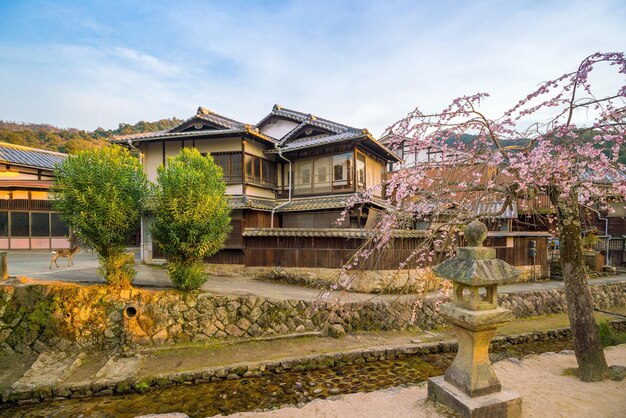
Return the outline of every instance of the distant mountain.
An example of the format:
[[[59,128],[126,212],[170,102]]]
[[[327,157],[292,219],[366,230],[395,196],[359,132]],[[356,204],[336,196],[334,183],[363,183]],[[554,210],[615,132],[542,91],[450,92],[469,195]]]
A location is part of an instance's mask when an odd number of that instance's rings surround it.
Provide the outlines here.
[[[120,123],[117,129],[107,130],[99,127],[93,132],[70,128],[63,129],[47,124],[36,124],[6,121],[0,121],[0,142],[5,142],[37,148],[68,153],[73,153],[85,149],[103,147],[113,136],[158,131],[169,129],[184,121],[175,117],[170,119],[164,119],[154,122],[141,121],[134,124]]]

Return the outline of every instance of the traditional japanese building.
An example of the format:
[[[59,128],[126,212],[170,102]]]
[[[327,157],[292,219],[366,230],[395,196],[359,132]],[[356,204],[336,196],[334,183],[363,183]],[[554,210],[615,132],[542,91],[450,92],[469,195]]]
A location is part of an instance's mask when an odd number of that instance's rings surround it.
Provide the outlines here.
[[[163,132],[121,137],[115,141],[119,144],[139,149],[145,174],[155,182],[157,169],[170,156],[176,156],[183,147],[194,147],[202,153],[210,153],[216,163],[222,167],[233,210],[231,215],[233,231],[224,249],[211,258],[211,262],[252,266],[314,267],[339,267],[346,261],[372,226],[378,210],[384,207],[382,187],[375,190],[373,202],[355,207],[341,222],[336,223],[351,198],[373,186],[381,186],[388,163],[400,160],[385,147],[376,141],[366,129],[359,129],[301,112],[275,105],[270,113],[254,126],[218,114],[201,107],[196,114],[178,126]],[[159,256],[158,249],[153,245],[149,232],[149,219],[143,219],[142,256],[146,262]],[[303,246],[311,250],[302,254]],[[349,240],[355,241],[344,248]]]
[[[65,158],[66,154],[38,149],[6,143],[0,143],[0,250],[25,250],[69,248],[69,229],[53,209],[50,201],[49,190],[52,184],[54,166]]]

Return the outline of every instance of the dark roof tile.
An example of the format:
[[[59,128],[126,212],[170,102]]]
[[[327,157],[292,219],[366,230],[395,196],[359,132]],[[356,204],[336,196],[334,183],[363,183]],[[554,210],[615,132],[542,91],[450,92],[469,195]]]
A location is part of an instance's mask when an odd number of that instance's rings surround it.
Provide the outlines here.
[[[375,231],[366,229],[330,228],[246,228],[243,233],[243,236],[250,237],[324,237],[355,238],[366,238],[375,233]],[[393,234],[395,238],[422,238],[428,235],[428,231],[416,230],[395,230]]]
[[[67,154],[38,149],[6,143],[0,143],[0,161],[12,165],[20,165],[51,170],[53,170],[56,164],[62,162],[67,156]]]

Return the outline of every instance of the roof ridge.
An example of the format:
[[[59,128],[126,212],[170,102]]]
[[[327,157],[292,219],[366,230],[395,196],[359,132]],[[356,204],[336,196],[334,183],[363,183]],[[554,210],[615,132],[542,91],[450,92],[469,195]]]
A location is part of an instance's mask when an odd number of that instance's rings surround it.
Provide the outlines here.
[[[234,119],[215,112],[209,110],[208,112],[210,112],[208,114],[202,113],[197,113],[194,117],[198,117],[202,118],[204,116],[212,116],[226,120],[230,122],[232,122],[239,125],[246,125],[246,123],[239,121]],[[207,109],[203,108],[201,108],[205,110]],[[193,117],[192,118],[189,119],[193,119]]]
[[[304,113],[297,110],[287,108],[276,104],[273,108],[271,113],[274,113],[282,111],[295,113],[306,119],[304,120],[310,120],[314,121],[316,120],[325,122],[344,127],[351,130],[362,131],[362,129],[347,125],[328,119],[317,116],[310,113]]]
[[[67,156],[68,154],[55,151],[47,150],[33,147],[29,147],[24,145],[14,144],[6,142],[1,142],[0,140],[0,146],[7,146],[7,147],[19,149],[32,152],[39,152],[46,153],[59,156]]]
[[[238,125],[242,127],[246,124],[218,113],[212,111],[205,107],[199,106],[196,113],[192,116],[186,119],[177,125],[168,129],[164,131],[159,132],[171,132],[195,118],[205,119],[201,116],[213,116],[217,118],[220,118]],[[206,119],[204,120],[211,121]]]

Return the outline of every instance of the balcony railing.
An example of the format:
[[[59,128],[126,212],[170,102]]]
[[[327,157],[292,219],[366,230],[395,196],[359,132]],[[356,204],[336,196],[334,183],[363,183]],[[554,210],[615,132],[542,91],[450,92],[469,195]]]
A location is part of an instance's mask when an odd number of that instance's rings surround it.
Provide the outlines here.
[[[8,200],[4,199],[0,201],[0,210],[35,210],[48,211],[52,210],[52,203],[50,200],[22,199],[18,199]]]

